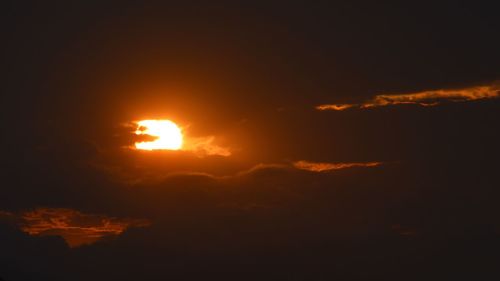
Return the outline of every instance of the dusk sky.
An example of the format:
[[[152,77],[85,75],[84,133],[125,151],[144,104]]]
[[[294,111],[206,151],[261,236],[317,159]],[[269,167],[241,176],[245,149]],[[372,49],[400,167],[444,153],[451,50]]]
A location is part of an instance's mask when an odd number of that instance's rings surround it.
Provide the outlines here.
[[[500,276],[500,23],[494,1],[436,1],[430,4],[413,0],[396,3],[336,1],[6,1],[1,10],[2,58],[3,66],[0,119],[2,158],[0,193],[0,281],[47,280],[242,281],[407,280],[497,280]]]

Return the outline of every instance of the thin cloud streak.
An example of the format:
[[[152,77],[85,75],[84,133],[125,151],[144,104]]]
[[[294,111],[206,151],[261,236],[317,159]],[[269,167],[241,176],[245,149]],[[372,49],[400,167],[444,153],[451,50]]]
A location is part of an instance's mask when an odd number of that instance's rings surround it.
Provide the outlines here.
[[[137,185],[165,183],[172,179],[194,177],[201,179],[205,179],[208,181],[223,181],[241,178],[261,173],[266,173],[270,171],[284,171],[305,170],[313,172],[323,172],[358,167],[373,167],[385,164],[382,162],[340,162],[336,163],[322,162],[313,162],[302,160],[289,163],[269,163],[267,164],[261,163],[251,167],[251,168],[240,171],[234,174],[222,175],[217,175],[205,172],[193,171],[174,171],[163,173],[163,172],[148,174],[132,175],[128,172],[128,177],[125,177],[122,172],[117,172],[110,170],[106,170],[109,174],[120,182],[125,183],[132,186]]]
[[[358,107],[360,105],[354,104],[325,104],[317,106],[316,105],[316,109],[321,111],[326,110],[334,110],[339,111],[347,109],[354,107]]]
[[[379,166],[383,164],[382,162],[342,162],[337,163],[321,162],[313,162],[301,160],[302,161],[297,161],[293,163],[294,167],[301,170],[305,170],[313,172],[325,172],[350,168],[357,167],[374,167]]]
[[[432,90],[406,94],[383,94],[377,95],[372,99],[363,103],[355,104],[325,104],[316,106],[316,109],[321,111],[328,110],[334,110],[339,111],[351,108],[357,108],[362,109],[385,106],[391,105],[410,104],[414,104],[422,106],[435,106],[445,102],[462,102],[486,99],[492,99],[500,97],[500,87],[498,83],[492,83],[494,84],[458,89],[448,89]]]

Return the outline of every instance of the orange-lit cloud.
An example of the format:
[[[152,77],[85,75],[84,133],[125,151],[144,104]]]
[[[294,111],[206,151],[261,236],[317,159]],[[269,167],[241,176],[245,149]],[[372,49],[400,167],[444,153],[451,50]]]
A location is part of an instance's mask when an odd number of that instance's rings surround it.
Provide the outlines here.
[[[144,227],[150,224],[147,220],[139,219],[125,219],[105,216],[101,215],[85,214],[72,209],[60,208],[40,208],[30,211],[24,212],[17,216],[17,222],[21,230],[31,235],[42,236],[61,236],[71,248],[86,244],[90,244],[106,237],[118,235],[130,227]]]
[[[232,154],[230,149],[221,145],[216,143],[216,137],[211,135],[198,137],[190,136],[189,132],[177,126],[176,124],[169,120],[143,120],[133,122],[132,125],[137,127],[134,132],[136,135],[149,138],[146,140],[136,142],[132,148],[142,150],[176,150],[188,152],[192,152],[199,157],[212,156],[222,156],[227,157]],[[130,124],[125,124],[125,126],[132,126]]]
[[[183,140],[182,132],[180,128],[173,122],[169,120],[142,120],[136,122],[138,126],[137,131],[136,129],[135,134],[140,135],[146,135],[154,137],[154,139],[149,141],[143,141],[134,143],[137,149],[148,150],[178,150],[182,148]]]
[[[338,110],[336,111],[344,110],[350,108],[359,106],[356,104],[324,104],[316,107],[316,109],[323,111],[324,110]]]
[[[209,136],[205,137],[201,137],[197,138],[190,137],[186,138],[186,142],[182,150],[194,152],[197,156],[212,156],[210,155],[218,156],[222,156],[226,157],[231,155],[231,151],[227,148],[216,144],[214,136]]]
[[[305,161],[301,160],[293,163],[293,166],[298,169],[305,170],[313,172],[324,172],[349,168],[356,167],[373,167],[378,166],[382,164],[382,162],[346,162],[348,163],[341,162],[337,163],[319,162],[313,162]]]
[[[422,106],[433,106],[438,105],[444,102],[461,102],[485,99],[491,99],[500,97],[500,87],[497,82],[490,85],[472,87],[457,89],[448,89],[432,90],[406,94],[383,94],[377,95],[372,99],[366,102],[357,104],[325,104],[316,106],[316,110],[343,110],[351,108],[368,108],[392,105],[407,104],[414,104]]]

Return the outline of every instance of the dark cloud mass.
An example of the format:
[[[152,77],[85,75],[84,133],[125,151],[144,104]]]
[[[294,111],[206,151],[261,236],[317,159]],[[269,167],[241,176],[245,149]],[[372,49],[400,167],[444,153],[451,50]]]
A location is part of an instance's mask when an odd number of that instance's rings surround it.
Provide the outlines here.
[[[0,281],[41,280],[305,280],[497,280],[500,276],[499,142],[500,101],[499,97],[500,51],[498,12],[491,2],[462,3],[447,1],[431,3],[353,3],[349,1],[243,1],[176,2],[128,1],[95,3],[7,1],[2,9],[2,56],[3,66],[0,120],[2,159],[0,193]],[[152,136],[136,135],[136,120],[170,119],[182,128],[186,143],[182,150],[134,150],[134,143],[151,140]]]

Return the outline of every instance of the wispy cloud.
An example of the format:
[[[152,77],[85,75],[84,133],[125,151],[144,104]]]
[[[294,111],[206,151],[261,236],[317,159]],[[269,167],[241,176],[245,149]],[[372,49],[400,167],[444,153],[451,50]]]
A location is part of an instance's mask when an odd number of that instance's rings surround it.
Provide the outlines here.
[[[325,104],[317,106],[316,105],[316,109],[319,110],[323,111],[324,110],[335,110],[339,111],[354,107],[358,107],[360,105],[356,104]]]
[[[129,227],[144,227],[150,225],[149,221],[142,219],[118,218],[92,214],[85,214],[76,210],[63,208],[37,208],[37,209],[17,214],[2,212],[5,215],[16,218],[17,223],[21,230],[31,235],[40,236],[60,236],[67,242],[70,247],[76,247],[86,244],[90,244],[109,236],[119,235]]]
[[[457,89],[445,89],[433,90],[404,94],[381,94],[377,95],[372,99],[362,103],[346,104],[325,104],[316,106],[316,110],[345,110],[351,108],[368,108],[392,105],[407,104],[414,104],[422,106],[433,106],[438,105],[444,102],[461,102],[485,99],[491,99],[500,97],[500,85],[497,82],[487,85]]]
[[[226,147],[221,146],[215,143],[215,136],[207,136],[205,137],[197,137],[199,138],[191,137],[186,137],[185,144],[182,150],[186,151],[190,151],[201,157],[206,156],[222,156],[226,157],[231,155],[231,151]]]
[[[293,163],[294,167],[301,170],[305,170],[313,172],[324,172],[349,168],[358,167],[373,167],[377,166],[382,165],[382,162],[339,162],[335,163],[323,162],[313,162],[301,160],[302,161],[297,161]]]

